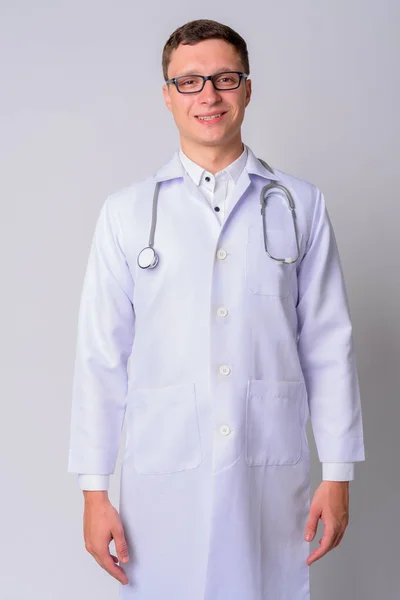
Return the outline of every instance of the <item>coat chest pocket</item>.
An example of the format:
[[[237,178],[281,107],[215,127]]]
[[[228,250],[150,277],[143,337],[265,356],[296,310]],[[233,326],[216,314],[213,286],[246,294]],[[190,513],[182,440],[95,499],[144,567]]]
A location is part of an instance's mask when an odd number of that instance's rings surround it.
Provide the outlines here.
[[[245,460],[250,466],[277,466],[294,465],[299,461],[302,450],[302,442],[305,435],[305,423],[307,412],[307,396],[304,382],[272,382],[264,380],[249,380],[248,385],[246,403]]]
[[[156,388],[142,388],[133,391],[130,398],[131,406],[131,423],[134,464],[137,471],[144,474],[166,474],[196,468],[202,461],[201,443],[197,413],[195,383],[185,383]]]
[[[249,225],[247,234],[246,253],[246,287],[250,293],[281,298],[285,298],[289,296],[293,279],[296,275],[296,263],[286,264],[280,264],[269,257],[265,249],[262,222]],[[279,258],[291,256],[296,257],[297,249],[293,229],[286,230],[278,229],[268,229],[267,245],[269,253]]]

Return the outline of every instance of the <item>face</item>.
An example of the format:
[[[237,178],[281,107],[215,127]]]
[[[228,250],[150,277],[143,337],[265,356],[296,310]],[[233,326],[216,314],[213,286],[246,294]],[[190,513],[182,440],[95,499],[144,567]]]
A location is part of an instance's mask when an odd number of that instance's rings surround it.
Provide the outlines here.
[[[217,91],[210,80],[206,82],[202,91],[194,94],[185,94],[179,93],[174,84],[164,85],[163,90],[164,99],[167,107],[173,114],[183,144],[207,146],[220,146],[232,143],[241,137],[240,130],[246,108],[250,100],[251,94],[251,81],[242,79],[239,89]],[[223,71],[244,71],[235,47],[223,40],[213,39],[202,41],[192,46],[188,45],[181,45],[172,53],[168,71],[168,78],[172,78],[187,74],[211,75]],[[214,121],[200,122],[197,115],[206,115],[211,113],[224,113],[223,117]]]

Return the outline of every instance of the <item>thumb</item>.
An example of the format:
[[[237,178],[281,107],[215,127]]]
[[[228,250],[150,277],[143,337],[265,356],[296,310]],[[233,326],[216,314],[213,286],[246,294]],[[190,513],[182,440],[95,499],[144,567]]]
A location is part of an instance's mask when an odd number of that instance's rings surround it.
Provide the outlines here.
[[[116,551],[119,561],[125,563],[129,561],[128,545],[127,544],[122,526],[120,526],[112,532]]]
[[[318,511],[314,510],[311,507],[305,529],[305,536],[304,536],[306,541],[311,541],[314,539],[317,529],[320,515]]]

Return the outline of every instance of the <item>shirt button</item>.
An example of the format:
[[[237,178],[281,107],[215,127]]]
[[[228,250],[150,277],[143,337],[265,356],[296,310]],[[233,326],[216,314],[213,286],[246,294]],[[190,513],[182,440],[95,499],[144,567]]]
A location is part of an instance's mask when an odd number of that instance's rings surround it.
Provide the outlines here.
[[[206,176],[205,179],[205,181],[209,182],[210,181],[210,177],[208,176]]]
[[[220,374],[225,375],[229,375],[231,371],[231,369],[226,365],[221,365],[219,369]]]
[[[217,206],[213,208],[215,209],[214,210],[217,212],[221,211],[219,210],[221,209]]]
[[[217,309],[217,314],[219,317],[223,317],[227,316],[228,312],[228,310],[226,308],[222,306]]]
[[[223,248],[219,248],[221,249],[218,249],[217,254],[218,259],[225,259],[227,255],[227,253]]]
[[[229,435],[231,431],[230,427],[226,425],[221,425],[219,429],[221,434],[227,436],[225,435]]]

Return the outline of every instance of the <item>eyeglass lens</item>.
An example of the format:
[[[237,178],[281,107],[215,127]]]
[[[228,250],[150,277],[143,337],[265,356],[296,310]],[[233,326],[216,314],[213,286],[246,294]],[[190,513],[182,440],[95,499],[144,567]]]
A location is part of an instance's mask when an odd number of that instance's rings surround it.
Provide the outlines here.
[[[213,77],[213,81],[217,89],[224,90],[234,89],[239,86],[240,76],[236,73],[226,72],[218,74]],[[194,75],[190,76],[185,76],[177,78],[178,89],[182,92],[193,92],[200,91],[203,86],[203,79],[199,76]]]

